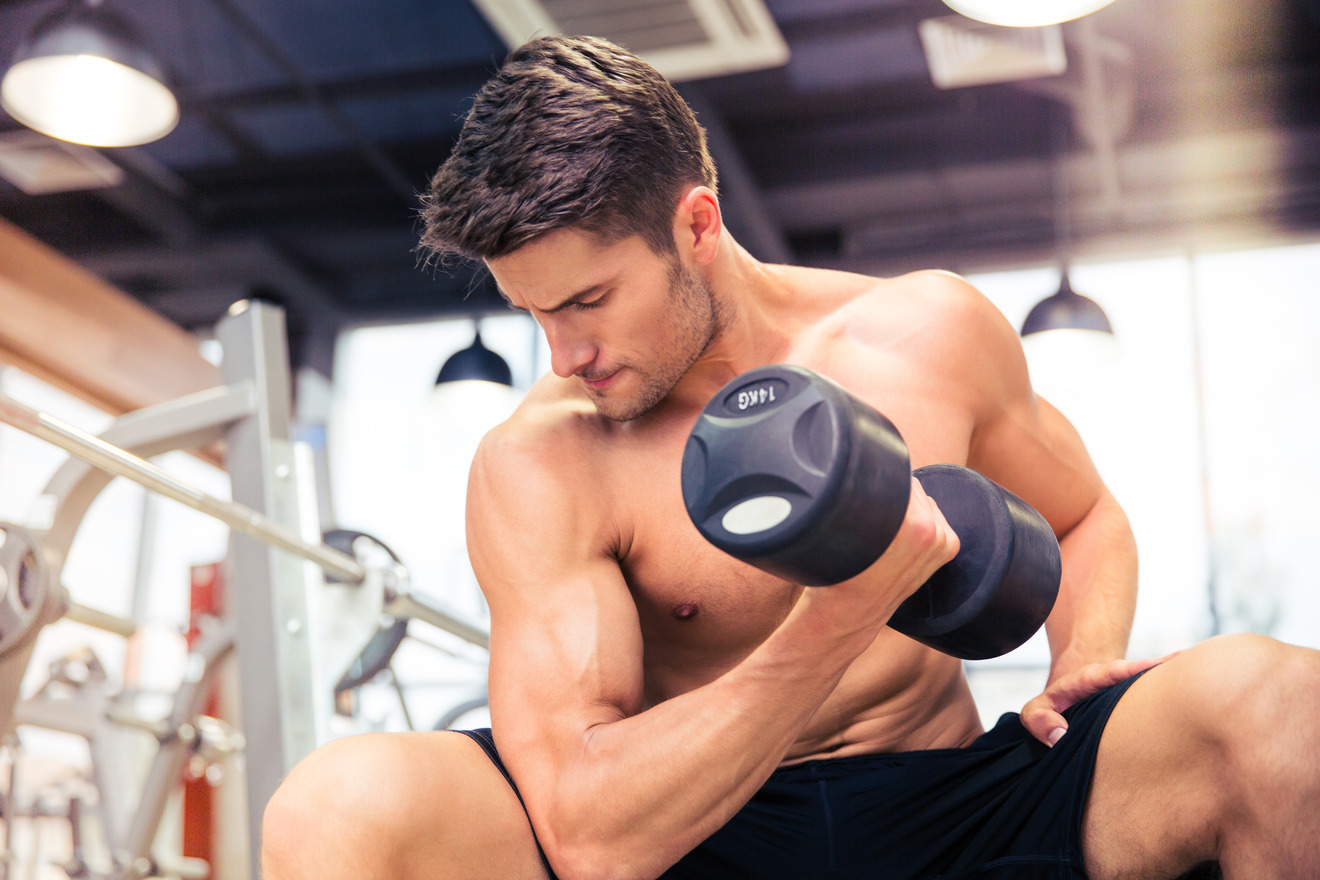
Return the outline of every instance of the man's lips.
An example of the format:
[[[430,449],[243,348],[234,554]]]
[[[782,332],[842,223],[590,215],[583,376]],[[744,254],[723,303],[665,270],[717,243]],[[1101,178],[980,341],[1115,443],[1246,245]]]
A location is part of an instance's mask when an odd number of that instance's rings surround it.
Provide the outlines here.
[[[613,379],[617,376],[619,371],[616,370],[598,378],[591,378],[586,375],[580,375],[579,377],[587,387],[593,390],[599,390],[603,389],[610,384]]]

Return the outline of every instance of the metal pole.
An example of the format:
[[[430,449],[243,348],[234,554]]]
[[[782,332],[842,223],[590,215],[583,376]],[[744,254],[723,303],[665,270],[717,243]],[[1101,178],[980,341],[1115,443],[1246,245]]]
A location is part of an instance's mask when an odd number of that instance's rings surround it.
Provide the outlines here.
[[[157,512],[160,502],[155,493],[143,492],[139,537],[134,576],[134,585],[131,617],[135,620],[145,619],[149,616],[152,568],[154,558],[157,530]]]
[[[134,635],[137,630],[137,624],[135,620],[120,617],[76,603],[70,602],[64,616],[67,619],[128,638]]]
[[[224,522],[233,529],[313,562],[329,573],[347,582],[360,583],[366,578],[366,568],[355,559],[326,545],[309,542],[274,520],[242,504],[215,498],[185,483],[157,466],[45,413],[19,402],[0,392],[0,421],[55,445],[71,455],[113,475],[125,477],[155,492]]]
[[[235,631],[242,722],[247,742],[255,745],[245,754],[244,769],[248,809],[249,877],[259,879],[264,809],[280,783],[304,757],[325,741],[332,696],[321,662],[317,635],[313,581],[306,565],[257,542],[233,540],[229,557],[230,613],[243,622]],[[262,301],[243,301],[232,305],[216,327],[216,337],[223,349],[222,378],[230,386],[244,384],[252,389],[254,403],[249,413],[229,424],[225,432],[225,460],[233,500],[249,505],[309,541],[321,540],[319,529],[313,535],[300,503],[300,480],[290,436],[291,387],[284,310]],[[361,585],[370,590],[371,577]]]
[[[263,542],[286,550],[317,565],[344,581],[357,585],[366,578],[366,568],[354,558],[325,544],[316,544],[305,540],[277,522],[242,504],[215,498],[192,487],[155,465],[97,437],[23,404],[0,391],[0,421],[56,445],[74,457],[110,474],[127,478],[155,492],[185,504]],[[481,629],[454,617],[405,591],[391,591],[386,610],[391,614],[415,618],[484,648],[488,647],[488,634]],[[127,636],[134,630],[136,623],[72,603],[64,615],[80,622]]]
[[[394,592],[387,587],[385,607],[386,612],[396,617],[407,617],[416,619],[457,636],[462,639],[479,647],[489,649],[489,634],[482,629],[460,620],[406,592]]]

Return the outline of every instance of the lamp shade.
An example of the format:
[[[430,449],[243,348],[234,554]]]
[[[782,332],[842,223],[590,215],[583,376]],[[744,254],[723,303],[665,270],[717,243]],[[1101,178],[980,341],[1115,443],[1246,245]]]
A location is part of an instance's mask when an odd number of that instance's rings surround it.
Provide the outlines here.
[[[947,6],[966,17],[994,25],[1017,27],[1038,27],[1076,19],[1092,13],[1110,4],[1113,0],[944,0]]]
[[[510,367],[502,357],[484,346],[478,330],[471,346],[455,353],[444,362],[436,380],[436,384],[468,380],[477,380],[512,386],[512,376]]]
[[[117,147],[145,143],[160,138],[173,129],[179,118],[178,102],[166,84],[163,69],[128,22],[106,9],[76,0],[39,21],[28,39],[21,45],[0,86],[0,103],[11,116],[29,127],[56,138],[94,146]]]
[[[1027,315],[1021,329],[1021,336],[1026,336],[1046,331],[1066,329],[1098,331],[1112,335],[1113,331],[1108,317],[1095,301],[1074,292],[1071,288],[1068,273],[1063,272],[1059,290],[1034,306]]]

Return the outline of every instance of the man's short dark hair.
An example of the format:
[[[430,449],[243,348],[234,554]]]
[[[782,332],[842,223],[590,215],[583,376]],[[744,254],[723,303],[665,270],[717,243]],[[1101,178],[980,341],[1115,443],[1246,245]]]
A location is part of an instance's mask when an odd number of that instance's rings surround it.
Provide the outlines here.
[[[610,243],[638,234],[657,255],[674,254],[673,213],[681,194],[692,185],[716,186],[716,172],[706,147],[704,133],[687,104],[654,68],[626,50],[600,38],[556,36],[534,40],[511,53],[495,77],[479,90],[451,155],[437,171],[423,200],[421,247],[443,260],[457,256],[475,260],[499,258],[550,232],[566,228],[582,229]]]

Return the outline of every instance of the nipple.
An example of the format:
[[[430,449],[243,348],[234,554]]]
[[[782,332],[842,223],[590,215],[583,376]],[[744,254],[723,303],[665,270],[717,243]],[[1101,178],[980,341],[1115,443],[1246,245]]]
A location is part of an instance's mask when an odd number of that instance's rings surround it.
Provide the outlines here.
[[[674,618],[678,620],[689,620],[694,618],[698,615],[700,608],[698,604],[694,603],[683,603],[674,607],[671,613]]]

